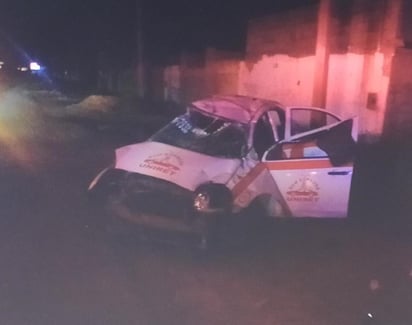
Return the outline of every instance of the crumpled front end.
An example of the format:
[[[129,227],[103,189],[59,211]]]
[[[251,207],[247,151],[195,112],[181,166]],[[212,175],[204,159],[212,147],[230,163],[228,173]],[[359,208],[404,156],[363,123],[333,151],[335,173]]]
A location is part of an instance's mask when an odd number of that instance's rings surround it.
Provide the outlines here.
[[[112,187],[107,198],[107,205],[110,211],[114,216],[137,226],[153,230],[185,232],[189,233],[202,234],[205,230],[204,218],[196,214],[193,208],[194,193],[175,184],[167,181],[149,176],[117,169],[108,169],[100,178],[96,183],[95,188],[106,185],[110,183]]]

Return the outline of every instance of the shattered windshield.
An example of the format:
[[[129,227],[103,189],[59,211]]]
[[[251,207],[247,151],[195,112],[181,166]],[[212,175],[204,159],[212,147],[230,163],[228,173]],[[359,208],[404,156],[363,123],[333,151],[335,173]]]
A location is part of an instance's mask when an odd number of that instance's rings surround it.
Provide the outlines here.
[[[242,153],[247,144],[247,126],[234,122],[223,120],[219,118],[207,116],[199,112],[193,110],[185,114],[176,118],[162,129],[152,136],[149,140],[163,143],[212,156],[227,158],[238,158],[242,157]]]

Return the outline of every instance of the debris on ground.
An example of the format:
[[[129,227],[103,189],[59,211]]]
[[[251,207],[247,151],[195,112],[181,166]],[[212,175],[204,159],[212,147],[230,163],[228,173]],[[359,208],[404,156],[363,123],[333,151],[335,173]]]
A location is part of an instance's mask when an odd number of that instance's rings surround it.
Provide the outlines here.
[[[95,116],[97,117],[115,113],[119,108],[119,101],[118,97],[114,96],[90,95],[77,104],[70,105],[66,107],[68,115],[69,114],[84,116]]]

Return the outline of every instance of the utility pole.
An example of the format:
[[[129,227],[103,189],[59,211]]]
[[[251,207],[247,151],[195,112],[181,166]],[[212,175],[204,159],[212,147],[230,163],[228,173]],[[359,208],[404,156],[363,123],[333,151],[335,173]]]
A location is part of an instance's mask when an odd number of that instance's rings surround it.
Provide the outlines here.
[[[143,21],[143,0],[136,0],[136,16],[137,22],[136,26],[137,26],[136,32],[137,42],[137,64],[136,68],[137,78],[138,95],[140,98],[144,98],[146,94],[146,80],[145,76],[146,72],[145,66],[144,47]]]
[[[330,34],[331,0],[320,0],[318,15],[317,38],[316,44],[315,67],[314,86],[313,90],[312,105],[318,107],[325,108],[327,99],[328,74],[329,70],[329,57],[330,51],[329,38]]]

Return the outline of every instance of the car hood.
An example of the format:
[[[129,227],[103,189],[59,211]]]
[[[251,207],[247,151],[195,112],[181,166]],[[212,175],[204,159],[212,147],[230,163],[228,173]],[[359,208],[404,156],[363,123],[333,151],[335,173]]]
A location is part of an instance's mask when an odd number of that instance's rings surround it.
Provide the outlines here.
[[[201,184],[206,182],[227,183],[240,165],[240,159],[229,159],[209,156],[158,142],[147,141],[141,143],[130,145],[116,149],[116,161],[115,168],[138,173],[172,182],[182,187],[193,191]]]

